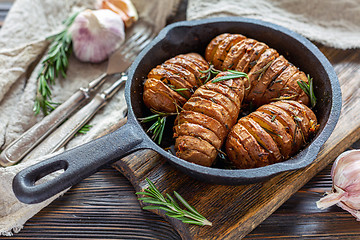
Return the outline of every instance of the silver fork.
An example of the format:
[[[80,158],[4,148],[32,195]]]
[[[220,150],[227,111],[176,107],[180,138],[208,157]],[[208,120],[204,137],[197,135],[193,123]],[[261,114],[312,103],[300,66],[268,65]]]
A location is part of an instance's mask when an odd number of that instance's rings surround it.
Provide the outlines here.
[[[3,151],[0,155],[0,166],[10,166],[20,161],[46,137],[52,132],[72,114],[76,109],[90,98],[91,93],[95,91],[110,77],[121,72],[121,78],[101,94],[98,94],[94,97],[99,101],[92,101],[77,113],[75,118],[68,120],[66,126],[65,123],[61,126],[62,130],[61,134],[57,133],[57,137],[52,137],[53,144],[46,140],[47,144],[42,144],[43,146],[41,151],[38,150],[29,154],[33,157],[48,153],[54,152],[61,147],[88,121],[123,84],[126,80],[125,72],[138,54],[145,46],[149,44],[156,35],[150,25],[145,22],[140,21],[127,31],[127,37],[123,45],[109,58],[107,71],[89,83],[87,87],[81,88],[52,112],[28,130],[6,148]],[[92,107],[88,106],[91,102]]]

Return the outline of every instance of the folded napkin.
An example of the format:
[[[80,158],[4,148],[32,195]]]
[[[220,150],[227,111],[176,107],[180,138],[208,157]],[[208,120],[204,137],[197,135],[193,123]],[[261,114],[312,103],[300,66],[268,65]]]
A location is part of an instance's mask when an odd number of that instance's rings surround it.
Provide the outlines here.
[[[87,8],[94,9],[97,2],[96,0],[70,0],[64,1],[42,0],[17,0],[11,9],[0,32],[0,151],[7,146],[24,132],[40,120],[44,116],[34,116],[32,109],[36,92],[37,84],[36,78],[39,72],[41,60],[50,43],[45,39],[62,29],[61,23],[72,13]],[[0,167],[0,235],[10,235],[21,230],[25,222],[43,208],[53,201],[58,195],[42,203],[31,205],[24,204],[18,201],[12,191],[12,179],[19,171],[50,156],[43,156],[36,159],[31,159],[6,168]],[[52,101],[57,102],[63,102],[80,87],[85,87],[89,82],[107,70],[107,62],[97,64],[83,63],[71,56],[66,79],[57,79],[56,84],[52,89]],[[67,144],[63,150],[74,147],[94,139],[108,128],[124,117],[127,108],[124,98],[124,91],[120,90],[103,109],[101,109],[91,121],[92,128],[87,134],[77,136]],[[166,24],[166,20],[177,8],[179,0],[132,0],[139,14],[140,18],[152,25],[156,31],[160,31]]]
[[[310,39],[331,47],[343,49],[356,48],[360,47],[360,0],[303,0],[299,1],[289,0],[198,0],[188,0],[187,19],[191,20],[219,16],[239,16],[258,19],[266,21],[280,25],[292,30]]]

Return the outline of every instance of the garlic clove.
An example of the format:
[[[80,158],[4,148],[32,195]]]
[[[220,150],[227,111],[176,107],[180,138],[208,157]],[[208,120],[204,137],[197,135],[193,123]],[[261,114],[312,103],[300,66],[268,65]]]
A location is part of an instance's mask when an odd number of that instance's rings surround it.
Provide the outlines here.
[[[132,24],[138,20],[138,15],[135,7],[130,0],[102,0],[101,8],[104,9],[108,9],[120,15],[122,18],[124,22],[126,27],[130,27]]]
[[[332,191],[322,198],[317,202],[317,207],[323,209],[336,204],[343,209],[349,212],[360,221],[360,156],[360,150],[351,150],[343,153],[338,156],[334,163],[332,167],[331,174],[333,181],[333,186]]]
[[[80,13],[75,19],[69,30],[72,38],[73,50],[76,57],[80,60],[86,62],[98,63],[108,58],[124,41],[125,37],[124,24],[120,16],[109,10],[101,9],[99,10],[86,10]]]

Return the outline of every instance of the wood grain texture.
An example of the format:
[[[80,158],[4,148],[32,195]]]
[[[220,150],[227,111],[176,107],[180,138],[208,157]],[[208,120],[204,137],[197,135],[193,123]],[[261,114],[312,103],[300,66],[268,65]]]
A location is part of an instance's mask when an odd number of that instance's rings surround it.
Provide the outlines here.
[[[241,186],[227,186],[207,184],[197,181],[178,171],[157,154],[148,150],[139,151],[119,161],[113,165],[129,179],[137,191],[143,191],[147,186],[144,178],[150,178],[163,193],[170,193],[176,190],[192,205],[196,208],[207,218],[213,222],[213,227],[201,227],[183,224],[179,221],[167,218],[162,211],[154,211],[172,223],[184,239],[227,239],[244,237],[263,221],[301,187],[332,161],[340,153],[355,141],[360,129],[360,118],[356,116],[360,111],[359,89],[360,85],[359,79],[360,75],[359,67],[360,58],[357,50],[342,51],[323,47],[322,49],[333,64],[340,80],[344,102],[340,119],[338,125],[329,139],[322,148],[316,160],[309,166],[301,170],[286,172],[278,175],[265,182]]]
[[[233,187],[216,186],[199,183],[176,171],[157,155],[152,152],[142,151],[127,158],[137,160],[144,156],[147,161],[143,161],[131,163],[130,167],[137,170],[143,176],[150,176],[152,180],[156,182],[162,191],[170,192],[178,188],[180,194],[184,196],[212,221],[226,226],[225,231],[219,232],[222,226],[217,225],[212,228],[201,228],[189,226],[183,226],[172,220],[173,228],[159,216],[141,209],[135,195],[135,190],[127,179],[109,166],[78,184],[65,194],[28,221],[23,230],[12,238],[0,237],[0,239],[158,239],[180,239],[180,235],[173,229],[177,229],[183,237],[194,233],[201,238],[211,234],[211,231],[217,231],[220,238],[238,239],[254,228],[244,239],[360,239],[359,223],[348,213],[335,206],[322,210],[317,209],[315,203],[331,186],[330,170],[331,165],[326,166],[339,154],[359,138],[360,129],[358,116],[360,104],[359,96],[360,78],[360,50],[350,50],[344,51],[320,46],[320,50],[327,56],[335,68],[341,83],[343,95],[343,108],[340,120],[333,134],[322,149],[316,164],[310,166],[304,170],[282,174],[264,183],[251,186]],[[228,216],[226,211],[229,207],[223,208],[223,202],[213,202],[208,210],[198,204],[207,202],[209,196],[219,198],[220,194],[224,198],[238,203]],[[170,188],[158,182],[171,178],[170,173],[174,175],[178,183],[175,187]],[[137,190],[145,188],[144,179],[136,180],[133,174],[126,174],[128,178],[137,186]],[[257,196],[253,196],[263,188],[276,183],[274,190],[270,189]],[[244,194],[238,199],[230,199],[239,188]],[[246,216],[245,223],[238,230],[234,227],[240,223],[238,219]],[[117,162],[116,167],[129,171],[129,167],[121,162]],[[251,209],[255,212],[264,214],[259,216],[250,212],[245,212],[244,208]],[[155,167],[157,166],[171,169],[169,174]],[[279,199],[275,193],[289,192]],[[138,165],[142,163],[148,163],[152,164],[151,168]],[[235,225],[231,226],[228,220],[234,218]],[[158,174],[154,174],[148,170],[154,168]],[[360,141],[353,146],[360,149]],[[296,190],[306,183],[299,191]],[[306,179],[301,175],[307,174]],[[285,186],[292,179],[292,183]],[[222,191],[215,191],[220,187]],[[242,230],[244,226],[249,230]],[[255,201],[260,205],[256,207]],[[216,237],[211,235],[210,239]],[[272,215],[263,221],[270,214]],[[326,168],[318,173],[324,167]]]

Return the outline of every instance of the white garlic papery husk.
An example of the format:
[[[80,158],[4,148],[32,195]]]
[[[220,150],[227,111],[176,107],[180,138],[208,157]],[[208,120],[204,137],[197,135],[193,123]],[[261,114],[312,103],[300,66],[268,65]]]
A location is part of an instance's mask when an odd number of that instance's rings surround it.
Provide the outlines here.
[[[72,38],[73,50],[77,58],[82,61],[96,63],[100,62],[108,58],[110,54],[114,52],[124,41],[125,37],[124,24],[120,16],[112,11],[105,9],[101,9],[99,10],[86,10],[80,13],[79,14],[74,21],[69,30]]]
[[[332,167],[331,174],[333,182],[333,187],[331,193],[328,193],[328,195],[320,199],[317,203],[317,207],[323,209],[331,206],[335,204],[352,214],[360,222],[360,150],[350,150],[345,152],[338,156],[334,163]]]

